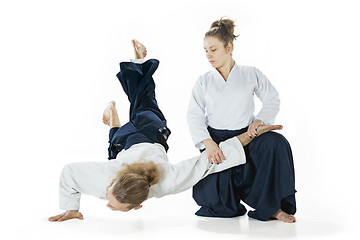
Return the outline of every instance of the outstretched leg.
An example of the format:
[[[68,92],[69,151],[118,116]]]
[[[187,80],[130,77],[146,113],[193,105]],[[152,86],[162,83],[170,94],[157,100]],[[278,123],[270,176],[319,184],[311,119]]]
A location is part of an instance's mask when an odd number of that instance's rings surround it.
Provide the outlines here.
[[[116,103],[115,101],[111,101],[105,109],[103,113],[103,123],[106,125],[110,126],[110,128],[117,127],[121,127],[121,125],[117,112],[116,107]],[[136,59],[143,59],[146,57],[147,53],[146,47],[136,39],[133,39],[132,42],[134,50],[135,58]]]
[[[155,96],[155,83],[152,77],[158,66],[159,60],[151,59],[141,64],[130,62],[122,62],[120,65],[121,70],[117,75],[118,78],[130,102],[130,114],[129,118],[131,123],[152,141],[156,140],[156,135],[160,128],[166,127],[166,120],[162,112],[158,106]],[[145,46],[136,40],[132,41],[135,53],[135,57],[142,58],[146,56],[147,52]]]
[[[120,71],[117,76],[125,93],[127,94],[130,105],[130,111],[129,122],[122,126],[118,120],[114,101],[110,103],[103,116],[103,122],[111,127],[109,135],[109,159],[115,158],[118,152],[123,149],[127,149],[133,145],[139,143],[147,142],[152,143],[156,142],[162,144],[167,151],[168,147],[166,140],[170,134],[170,130],[166,126],[166,120],[158,106],[155,96],[155,83],[152,77],[158,66],[159,61],[155,59],[151,59],[146,61],[138,61],[124,62],[120,63]],[[132,40],[136,59],[143,59],[148,54],[145,46],[136,40]]]

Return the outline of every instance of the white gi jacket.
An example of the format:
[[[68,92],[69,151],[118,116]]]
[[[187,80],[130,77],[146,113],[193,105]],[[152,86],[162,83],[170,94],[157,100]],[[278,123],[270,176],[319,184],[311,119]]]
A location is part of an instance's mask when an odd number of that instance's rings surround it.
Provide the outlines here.
[[[146,143],[135,144],[128,149],[122,151],[118,154],[116,159],[105,162],[82,162],[69,164],[64,167],[60,179],[60,208],[64,210],[79,210],[81,194],[85,194],[92,195],[101,199],[106,199],[107,188],[116,176],[118,171],[122,169],[122,163],[130,164],[142,160],[151,160],[159,167],[162,174],[159,182],[150,188],[149,198],[154,197],[159,198],[169,194],[175,194],[190,188],[203,178],[212,173],[217,172],[245,163],[245,154],[242,145],[238,139],[234,137],[220,144],[220,147],[227,159],[218,165],[209,163],[205,152],[196,157],[181,162],[175,165],[169,163],[167,155],[162,145],[158,144]]]
[[[257,68],[249,66],[240,66],[235,64],[230,73],[226,82],[217,70],[210,71],[200,76],[196,82],[193,88],[188,109],[187,118],[190,131],[194,143],[197,148],[204,148],[204,145],[200,142],[208,138],[211,138],[207,130],[208,125],[216,129],[237,130],[245,127],[252,123],[255,119],[259,119],[263,121],[265,125],[272,125],[279,110],[280,102],[278,93],[264,74],[260,72]],[[254,114],[255,106],[254,99],[254,92],[262,103],[262,108],[255,118]]]

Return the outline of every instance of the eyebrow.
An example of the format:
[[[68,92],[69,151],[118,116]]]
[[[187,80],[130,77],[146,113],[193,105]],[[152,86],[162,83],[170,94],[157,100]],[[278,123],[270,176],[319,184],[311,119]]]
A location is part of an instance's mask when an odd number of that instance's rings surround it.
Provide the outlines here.
[[[207,48],[212,48],[217,47],[213,45]],[[206,49],[206,47],[203,48]]]

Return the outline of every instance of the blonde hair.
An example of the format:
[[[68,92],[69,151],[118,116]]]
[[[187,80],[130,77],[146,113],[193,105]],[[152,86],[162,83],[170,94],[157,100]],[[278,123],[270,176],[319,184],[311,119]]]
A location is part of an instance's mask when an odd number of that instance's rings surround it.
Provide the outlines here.
[[[144,161],[140,162],[131,164],[122,164],[125,168],[118,172],[117,176],[113,180],[107,189],[109,189],[112,185],[112,193],[116,200],[122,203],[130,204],[129,210],[139,205],[147,199],[150,191],[150,186],[154,185],[159,182],[161,176],[160,171],[155,163],[151,161]]]
[[[233,20],[228,19],[224,19],[224,17],[223,17],[219,20],[217,20],[212,23],[209,30],[206,32],[205,37],[209,37],[209,36],[213,37],[217,37],[219,40],[223,42],[225,48],[230,42],[232,46],[233,44],[233,40],[237,40],[235,39],[240,35],[234,35],[234,31],[235,25]]]

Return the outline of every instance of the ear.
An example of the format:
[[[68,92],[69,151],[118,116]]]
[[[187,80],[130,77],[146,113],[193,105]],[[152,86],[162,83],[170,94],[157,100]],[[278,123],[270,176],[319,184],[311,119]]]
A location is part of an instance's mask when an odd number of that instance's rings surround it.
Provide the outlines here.
[[[134,210],[138,210],[138,209],[142,208],[142,205],[140,205],[138,206],[133,208]]]
[[[228,43],[227,47],[226,45],[226,50],[228,53],[232,53],[233,47],[231,43]]]

